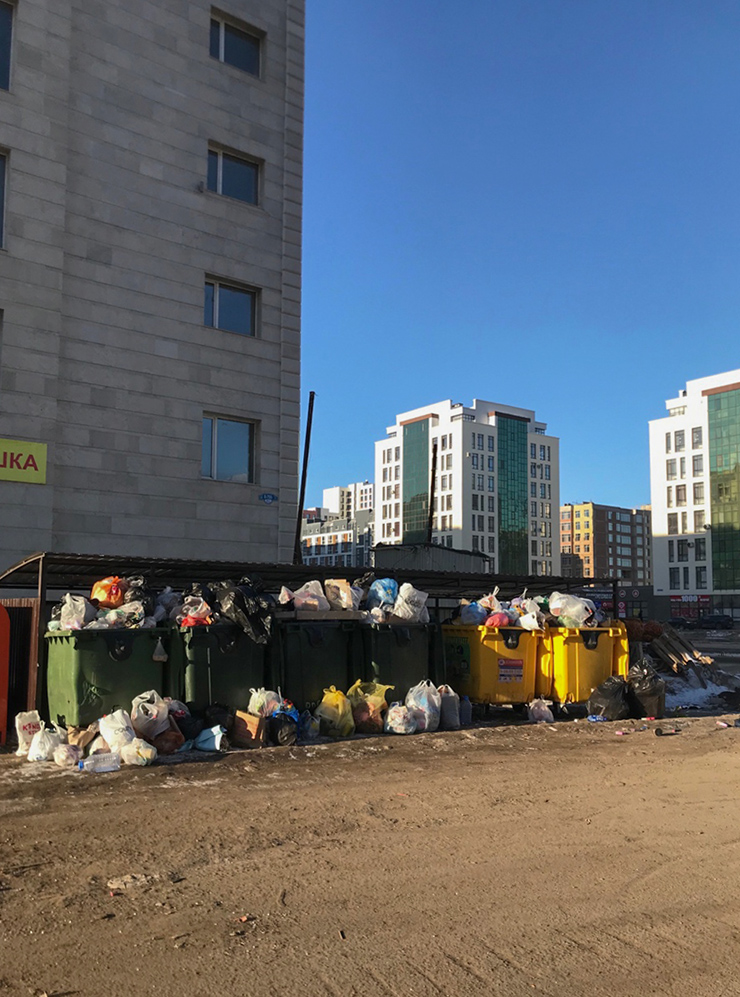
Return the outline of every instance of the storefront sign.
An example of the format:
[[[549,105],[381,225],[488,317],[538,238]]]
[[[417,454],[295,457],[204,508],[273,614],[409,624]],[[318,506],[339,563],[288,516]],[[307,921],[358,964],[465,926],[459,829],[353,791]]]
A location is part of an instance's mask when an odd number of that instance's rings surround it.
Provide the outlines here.
[[[0,438],[0,480],[15,481],[38,484],[46,484],[47,444],[20,441]]]

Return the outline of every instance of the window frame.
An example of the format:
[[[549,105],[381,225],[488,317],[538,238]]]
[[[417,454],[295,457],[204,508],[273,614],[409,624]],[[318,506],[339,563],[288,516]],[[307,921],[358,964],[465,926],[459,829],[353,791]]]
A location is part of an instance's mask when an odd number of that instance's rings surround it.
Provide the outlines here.
[[[211,8],[209,24],[209,55],[223,65],[227,65],[234,69],[247,75],[255,80],[264,80],[265,48],[266,33],[253,25],[225,13],[215,8]],[[257,73],[225,59],[226,42],[226,27],[243,34],[257,41]],[[218,24],[218,56],[212,52],[212,34],[214,22]]]
[[[230,334],[242,336],[249,339],[259,339],[259,319],[260,289],[253,286],[225,278],[221,278],[211,274],[206,274],[204,278],[203,324],[207,328],[217,329]],[[219,292],[222,287],[249,295],[251,299],[250,319],[252,328],[252,332],[246,332],[225,328],[218,324],[219,316]],[[210,323],[206,321],[206,293],[209,285],[213,286],[213,321]]]
[[[258,466],[257,460],[259,424],[257,420],[216,414],[209,412],[204,412],[202,418],[201,478],[205,480],[218,481],[229,484],[246,485],[257,485],[259,481]],[[248,481],[236,481],[231,478],[218,477],[218,422],[226,422],[249,426],[250,431],[248,463]],[[210,454],[210,460],[211,474],[207,475],[203,473],[203,448],[205,444],[206,430],[205,424],[208,419],[211,423]]]
[[[254,207],[261,207],[262,195],[262,183],[263,161],[237,150],[223,146],[214,142],[208,142],[206,180],[205,191]],[[255,201],[240,197],[223,191],[223,165],[224,157],[253,168],[255,173],[254,183]],[[210,186],[210,156],[214,154],[217,158],[216,173],[216,188]]]

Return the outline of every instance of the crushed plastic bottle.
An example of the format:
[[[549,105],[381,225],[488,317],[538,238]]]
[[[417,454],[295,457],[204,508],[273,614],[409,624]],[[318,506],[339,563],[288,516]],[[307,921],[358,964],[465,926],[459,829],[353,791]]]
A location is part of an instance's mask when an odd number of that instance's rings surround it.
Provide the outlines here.
[[[472,722],[472,705],[468,696],[463,696],[460,701],[459,713],[461,726],[470,726]]]
[[[118,771],[121,765],[120,754],[116,752],[109,752],[91,755],[86,759],[79,761],[78,765],[79,771],[92,772],[107,772]]]

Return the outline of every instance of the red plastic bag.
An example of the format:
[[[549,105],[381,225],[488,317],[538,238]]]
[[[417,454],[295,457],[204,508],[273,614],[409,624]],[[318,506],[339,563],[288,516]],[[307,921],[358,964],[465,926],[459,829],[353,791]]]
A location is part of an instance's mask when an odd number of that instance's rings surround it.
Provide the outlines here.
[[[125,593],[128,587],[126,580],[116,576],[111,576],[98,581],[93,585],[91,593],[91,600],[97,600],[100,607],[106,609],[117,609],[123,604]]]

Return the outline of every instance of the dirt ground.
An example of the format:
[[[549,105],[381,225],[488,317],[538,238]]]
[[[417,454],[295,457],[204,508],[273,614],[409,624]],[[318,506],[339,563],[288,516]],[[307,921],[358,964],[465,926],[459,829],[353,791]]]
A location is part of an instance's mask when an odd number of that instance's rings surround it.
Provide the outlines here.
[[[680,726],[678,737],[655,737],[655,723],[594,724],[566,721],[550,726],[505,726],[240,753],[105,775],[83,775],[0,755],[0,995],[214,995],[389,995],[610,995],[665,994],[698,997],[740,994],[737,946],[740,935],[740,728],[719,728],[713,717],[659,722],[660,727]]]

